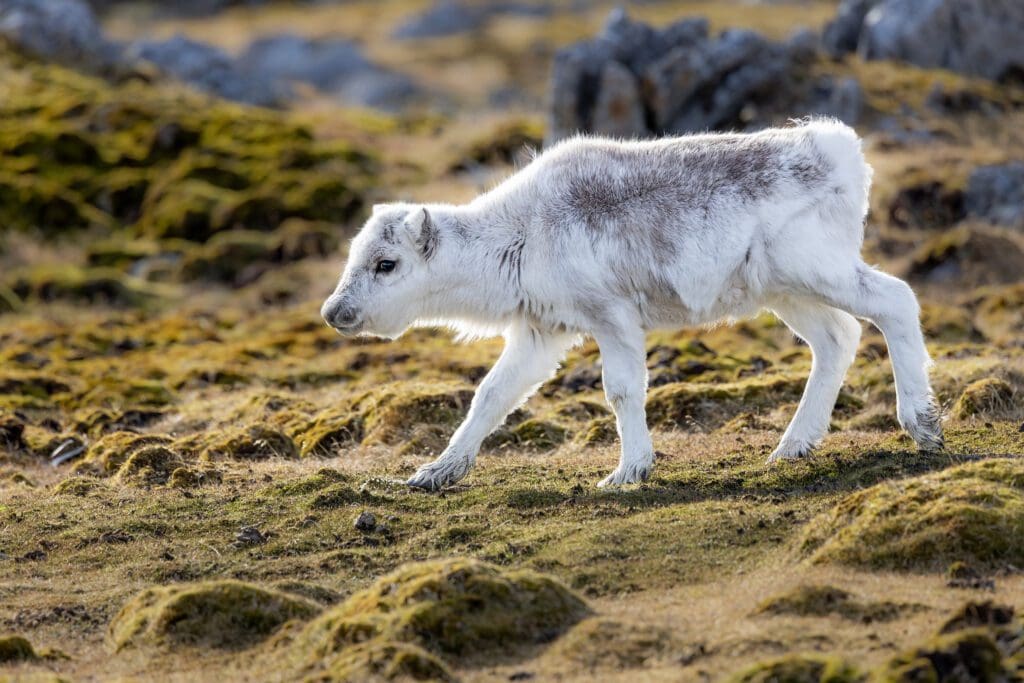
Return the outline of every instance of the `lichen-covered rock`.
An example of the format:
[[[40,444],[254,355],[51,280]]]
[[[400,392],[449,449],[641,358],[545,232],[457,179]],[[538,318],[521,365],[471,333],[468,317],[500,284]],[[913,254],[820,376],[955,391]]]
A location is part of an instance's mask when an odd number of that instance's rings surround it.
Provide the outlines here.
[[[470,657],[497,651],[508,654],[520,647],[550,640],[591,612],[585,603],[556,579],[527,570],[506,570],[476,560],[455,558],[405,565],[311,622],[299,637],[296,646],[308,661],[317,661],[358,643],[377,640],[415,644],[441,656]]]
[[[736,674],[730,679],[732,683],[862,683],[866,677],[850,664],[840,659],[815,655],[791,655],[755,664]]]
[[[895,482],[885,482],[847,496],[829,511],[810,522],[806,527],[800,547],[801,554],[812,562],[901,570],[940,570],[958,559],[976,566],[994,568],[1019,565],[1024,559],[1024,547],[1017,541],[1024,532],[1024,460],[996,459],[963,465],[941,472]]]
[[[159,586],[144,590],[124,605],[109,626],[108,637],[113,647],[118,650],[129,646],[194,647],[237,649],[249,646],[266,638],[288,621],[309,619],[320,611],[320,607],[312,601],[290,594],[236,581],[225,580],[202,583]]]

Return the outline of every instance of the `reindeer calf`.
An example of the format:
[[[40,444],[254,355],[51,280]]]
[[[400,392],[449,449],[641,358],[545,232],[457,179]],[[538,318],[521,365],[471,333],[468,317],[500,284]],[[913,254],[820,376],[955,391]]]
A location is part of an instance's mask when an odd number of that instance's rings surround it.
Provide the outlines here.
[[[652,468],[654,451],[645,416],[645,332],[653,328],[676,328],[746,317],[768,308],[811,346],[812,370],[796,413],[769,461],[805,457],[827,432],[832,409],[859,342],[861,317],[880,327],[888,345],[896,383],[899,422],[923,450],[942,449],[941,426],[926,371],[929,361],[920,327],[918,301],[908,284],[866,265],[860,258],[871,173],[854,130],[833,120],[813,120],[797,126],[748,134],[711,134],[629,142],[579,136],[554,146],[501,184],[466,205],[379,205],[352,243],[349,259],[336,289],[321,308],[324,319],[341,333],[397,337],[411,326],[445,325],[470,338],[501,334],[507,342],[501,357],[481,383],[466,418],[439,459],[421,467],[407,483],[432,490],[462,479],[472,467],[483,439],[556,370],[566,351],[584,336],[593,336],[601,350],[605,394],[616,415],[622,450],[619,465],[599,486],[630,484],[647,478]]]

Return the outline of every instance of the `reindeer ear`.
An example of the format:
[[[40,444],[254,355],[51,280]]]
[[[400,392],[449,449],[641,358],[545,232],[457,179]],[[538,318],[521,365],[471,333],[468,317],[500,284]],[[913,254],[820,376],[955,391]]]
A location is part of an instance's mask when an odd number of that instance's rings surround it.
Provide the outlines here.
[[[439,238],[437,227],[433,222],[429,213],[425,207],[419,207],[411,212],[405,219],[404,223],[411,239],[419,248],[425,259],[430,259],[436,250]]]

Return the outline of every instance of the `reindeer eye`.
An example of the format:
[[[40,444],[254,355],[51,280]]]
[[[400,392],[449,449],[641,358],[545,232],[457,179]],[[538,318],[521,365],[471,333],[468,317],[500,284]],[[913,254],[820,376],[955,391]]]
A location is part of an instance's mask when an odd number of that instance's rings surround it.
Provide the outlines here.
[[[396,266],[396,262],[392,260],[379,260],[376,266],[376,273],[389,273],[393,271]]]

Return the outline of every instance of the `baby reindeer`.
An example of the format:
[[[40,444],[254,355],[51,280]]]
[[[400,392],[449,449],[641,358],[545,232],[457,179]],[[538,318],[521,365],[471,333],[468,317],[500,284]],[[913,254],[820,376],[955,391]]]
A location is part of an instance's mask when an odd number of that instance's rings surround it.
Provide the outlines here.
[[[834,120],[811,120],[793,127],[748,134],[704,134],[639,142],[577,137],[555,145],[502,183],[466,205],[379,204],[352,243],[349,258],[337,288],[322,306],[323,318],[341,333],[397,337],[411,326],[445,325],[467,337],[504,336],[504,352],[479,386],[467,416],[438,460],[422,466],[407,483],[431,490],[459,481],[471,470],[483,439],[555,372],[566,351],[585,336],[594,337],[602,355],[605,397],[615,412],[621,444],[621,462],[598,486],[631,484],[648,478],[655,455],[645,416],[646,383],[645,332],[652,329],[697,326],[771,310],[812,348],[813,361],[803,398],[769,462],[806,457],[825,435],[841,384],[858,347],[861,317],[875,324],[885,335],[895,377],[899,422],[923,451],[941,450],[944,437],[926,370],[930,362],[920,327],[917,297],[905,282],[868,266],[860,257],[871,173],[854,130]]]

